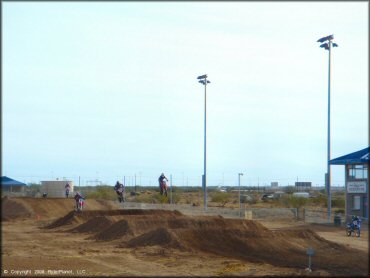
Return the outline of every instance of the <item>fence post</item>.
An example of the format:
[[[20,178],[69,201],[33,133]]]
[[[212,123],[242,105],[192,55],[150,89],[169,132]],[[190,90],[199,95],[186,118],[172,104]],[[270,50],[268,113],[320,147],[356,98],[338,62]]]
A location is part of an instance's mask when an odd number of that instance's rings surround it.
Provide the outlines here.
[[[172,173],[170,176],[170,204],[172,205],[173,204],[172,195]]]

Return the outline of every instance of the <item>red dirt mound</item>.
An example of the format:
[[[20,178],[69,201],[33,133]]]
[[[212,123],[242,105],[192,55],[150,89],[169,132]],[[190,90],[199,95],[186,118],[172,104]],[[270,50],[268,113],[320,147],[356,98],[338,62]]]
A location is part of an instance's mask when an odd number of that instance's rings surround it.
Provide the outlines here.
[[[236,219],[229,219],[217,217],[189,217],[176,212],[161,210],[122,210],[100,211],[84,211],[79,214],[70,213],[54,222],[50,227],[62,227],[67,224],[78,224],[72,231],[96,233],[88,238],[102,241],[121,240],[117,247],[124,248],[135,248],[149,246],[155,246],[185,250],[193,252],[202,252],[249,262],[262,263],[284,267],[291,267],[303,269],[307,267],[307,258],[306,251],[309,246],[315,249],[315,263],[320,264],[320,268],[331,273],[338,273],[344,275],[360,275],[364,273],[365,265],[367,265],[367,253],[357,250],[352,250],[343,245],[336,244],[324,239],[306,227],[293,229],[281,229],[274,231],[269,230],[257,221]],[[343,253],[352,266],[350,270],[343,262]],[[105,223],[99,226],[98,221]],[[354,269],[358,269],[357,273]]]
[[[34,213],[32,209],[16,199],[11,198],[7,197],[3,197],[1,201],[2,213],[1,218],[2,216],[2,221],[6,221],[19,218],[27,218],[32,217]]]
[[[152,246],[156,245],[177,248],[181,248],[181,246],[179,242],[175,238],[173,234],[168,231],[168,229],[163,228],[159,228],[154,230],[147,233],[141,235],[128,241],[126,246],[131,248],[147,246]]]
[[[63,217],[58,219],[45,227],[46,228],[51,229],[62,226],[78,223],[77,217],[80,213],[73,211],[72,211]]]
[[[124,217],[134,217],[138,219],[144,219],[140,217],[144,215],[146,223],[150,223],[150,219],[157,223],[155,220],[160,218],[167,219],[173,217],[178,217],[183,215],[179,211],[158,210],[151,210],[129,209],[125,210],[121,209],[119,210],[86,210],[82,212],[77,213],[73,211],[62,217],[56,220],[45,228],[55,228],[74,223],[80,223],[86,221],[95,217],[108,216],[116,216],[121,218]]]
[[[106,229],[102,231],[92,238],[94,238],[97,240],[103,240],[107,241],[117,239],[122,237],[128,234],[132,234],[132,232],[129,227],[127,220],[121,220],[111,225]]]
[[[57,218],[62,216],[75,209],[75,200],[72,198],[46,198],[18,197],[4,197],[2,200],[2,219],[12,219],[28,217],[36,215],[43,220],[48,220]],[[88,199],[85,207],[86,211],[93,210],[108,210],[114,207],[117,209],[121,208],[112,201],[102,201],[98,200]]]
[[[112,221],[107,218],[108,217],[102,216],[97,216],[78,226],[68,231],[74,232],[85,233],[94,233],[101,232],[112,224]]]

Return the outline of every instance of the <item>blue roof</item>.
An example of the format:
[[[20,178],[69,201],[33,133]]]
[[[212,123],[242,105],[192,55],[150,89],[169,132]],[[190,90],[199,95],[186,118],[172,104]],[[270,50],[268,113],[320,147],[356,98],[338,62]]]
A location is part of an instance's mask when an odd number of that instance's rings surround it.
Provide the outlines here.
[[[2,176],[1,179],[1,186],[26,186],[26,184],[12,179],[6,176]]]
[[[331,160],[328,162],[332,165],[337,165],[354,164],[358,164],[369,163],[369,159],[370,147],[368,147],[359,151],[342,156]]]

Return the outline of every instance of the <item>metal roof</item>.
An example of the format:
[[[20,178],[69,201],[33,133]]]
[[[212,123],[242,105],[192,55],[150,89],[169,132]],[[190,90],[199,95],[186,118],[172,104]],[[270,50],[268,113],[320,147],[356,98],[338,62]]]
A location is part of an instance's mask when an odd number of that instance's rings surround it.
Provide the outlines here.
[[[15,180],[10,178],[6,176],[2,176],[1,179],[1,185],[2,187],[13,186],[26,186],[26,184]]]
[[[332,165],[337,165],[354,164],[358,164],[369,163],[369,159],[370,147],[368,147],[359,151],[348,154],[331,160],[328,162]]]

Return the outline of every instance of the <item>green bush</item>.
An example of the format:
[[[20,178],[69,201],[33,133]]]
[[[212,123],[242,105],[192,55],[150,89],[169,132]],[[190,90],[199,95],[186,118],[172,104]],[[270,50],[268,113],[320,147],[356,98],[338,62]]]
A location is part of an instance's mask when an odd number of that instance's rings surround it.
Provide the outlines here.
[[[141,195],[137,195],[135,200],[137,201],[135,202],[144,203],[155,203],[155,199],[153,195],[147,194],[139,194]]]
[[[225,192],[214,192],[211,197],[211,201],[216,203],[220,203],[222,207],[226,205],[225,204],[231,200],[230,194]]]
[[[345,207],[345,199],[343,198],[339,198],[341,199],[332,199],[332,207],[336,207],[344,209]]]
[[[314,203],[312,204],[319,205],[325,207],[327,206],[327,196],[325,195],[320,194],[319,196],[314,198],[310,198],[310,203]]]
[[[290,203],[292,206],[292,207],[296,208],[300,208],[304,206],[308,201],[308,199],[307,198],[299,197],[292,196],[290,199]]]
[[[111,188],[113,187],[96,187],[96,189],[95,191],[91,191],[86,194],[86,198],[91,199],[100,199],[111,200],[115,200],[117,199],[117,195],[115,191]]]
[[[309,202],[309,199],[301,197],[291,196],[284,196],[279,199],[279,203],[286,207],[287,207],[299,208],[305,205]]]
[[[345,212],[345,210],[343,209],[337,209],[333,212],[338,213],[344,214]]]
[[[169,203],[170,201],[169,196],[167,197],[163,195],[161,195],[158,193],[159,194],[154,194],[153,199],[155,202],[156,203],[160,203],[164,204],[165,203]]]

